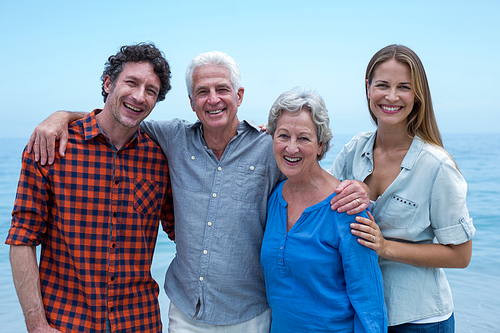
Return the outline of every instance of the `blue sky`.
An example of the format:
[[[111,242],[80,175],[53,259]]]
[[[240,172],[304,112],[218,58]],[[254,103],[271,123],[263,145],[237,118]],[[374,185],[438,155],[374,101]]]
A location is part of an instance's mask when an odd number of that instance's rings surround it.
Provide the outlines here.
[[[184,79],[185,69],[192,58],[203,52],[218,50],[230,54],[240,66],[245,94],[243,103],[239,110],[239,119],[251,118],[260,123],[266,122],[269,108],[280,93],[297,86],[305,86],[314,89],[324,97],[329,110],[333,133],[350,134],[373,129],[368,113],[364,93],[364,73],[370,57],[383,46],[395,43],[407,45],[419,55],[426,69],[439,125],[443,133],[486,132],[499,132],[500,115],[499,88],[495,85],[500,77],[500,1],[295,1],[291,0],[281,1],[147,1],[11,1],[1,0],[0,7],[1,74],[0,90],[3,120],[0,125],[0,137],[28,137],[34,127],[52,112],[61,109],[89,111],[102,106],[100,78],[106,59],[122,45],[146,41],[154,42],[165,54],[172,68],[172,88],[164,102],[159,102],[150,117],[157,120],[177,117],[192,120],[196,119],[189,106]]]

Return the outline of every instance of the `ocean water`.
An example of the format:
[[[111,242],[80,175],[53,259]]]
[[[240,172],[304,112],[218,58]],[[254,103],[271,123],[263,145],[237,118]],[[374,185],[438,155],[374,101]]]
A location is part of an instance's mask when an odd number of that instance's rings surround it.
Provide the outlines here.
[[[500,332],[500,172],[500,133],[495,134],[457,134],[443,135],[445,146],[456,161],[469,185],[467,204],[477,230],[473,242],[473,255],[470,265],[465,269],[445,269],[453,293],[455,308],[456,332]],[[20,156],[27,139],[0,139],[0,234],[3,243],[10,225],[11,213],[15,196],[21,163]],[[23,314],[13,285],[9,260],[9,245],[0,246],[0,293],[2,300],[0,307],[0,315],[1,331],[14,333],[26,331]],[[164,233],[159,234],[152,270],[153,276],[160,286],[160,306],[165,329],[168,321],[168,307],[169,301],[163,290],[164,274],[175,253],[175,246],[168,239]],[[333,147],[321,163],[324,168],[328,168],[344,144],[348,142],[352,135],[343,135],[332,138]]]

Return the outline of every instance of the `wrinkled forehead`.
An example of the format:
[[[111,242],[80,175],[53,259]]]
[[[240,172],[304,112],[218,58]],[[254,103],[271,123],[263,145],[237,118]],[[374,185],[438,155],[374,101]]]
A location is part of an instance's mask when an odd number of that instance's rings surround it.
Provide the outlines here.
[[[196,69],[193,74],[193,86],[195,87],[201,83],[208,83],[208,82],[221,84],[225,84],[232,85],[230,71],[228,68],[222,66],[208,65],[204,65]]]

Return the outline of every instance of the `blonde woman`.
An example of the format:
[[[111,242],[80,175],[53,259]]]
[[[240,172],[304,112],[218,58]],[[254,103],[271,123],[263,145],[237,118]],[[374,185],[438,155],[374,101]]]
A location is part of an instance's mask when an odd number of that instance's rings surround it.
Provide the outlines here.
[[[346,145],[335,160],[330,172],[339,179],[356,179],[365,182],[370,189],[370,198],[372,202],[370,219],[357,217],[357,223],[351,225],[353,234],[359,237],[359,243],[377,252],[384,281],[384,293],[388,314],[389,332],[454,332],[453,300],[443,268],[465,268],[470,262],[472,250],[472,240],[475,230],[466,205],[467,184],[450,155],[444,150],[439,130],[435,118],[426,75],[421,61],[413,51],[403,45],[391,45],[382,49],[374,55],[368,65],[366,73],[366,93],[370,114],[377,127],[376,131],[358,134]]]

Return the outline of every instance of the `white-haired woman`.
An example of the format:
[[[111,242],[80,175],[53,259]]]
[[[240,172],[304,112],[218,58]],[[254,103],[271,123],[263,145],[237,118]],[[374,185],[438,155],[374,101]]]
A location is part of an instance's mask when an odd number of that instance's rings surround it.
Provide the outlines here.
[[[268,216],[261,254],[261,263],[265,277],[267,297],[272,311],[272,332],[385,332],[387,325],[381,273],[377,263],[376,253],[360,245],[350,231],[349,223],[354,221],[354,215],[332,211],[330,203],[339,181],[320,167],[319,162],[329,148],[329,142],[332,136],[327,112],[323,99],[315,92],[296,89],[282,94],[271,108],[267,131],[273,136],[273,150],[278,166],[287,179],[276,187],[268,199]],[[366,212],[360,215],[367,217]]]

